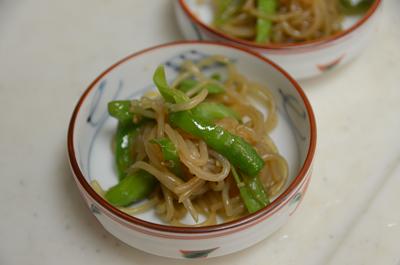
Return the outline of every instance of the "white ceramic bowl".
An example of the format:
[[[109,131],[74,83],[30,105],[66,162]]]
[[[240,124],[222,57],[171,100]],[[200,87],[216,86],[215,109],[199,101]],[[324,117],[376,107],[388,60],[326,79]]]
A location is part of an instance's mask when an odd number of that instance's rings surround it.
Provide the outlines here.
[[[221,256],[246,248],[265,238],[282,226],[293,213],[303,197],[310,179],[312,162],[316,144],[316,125],[311,107],[304,93],[298,84],[282,69],[258,54],[239,48],[216,43],[198,42],[178,42],[158,46],[133,54],[114,64],[96,78],[83,94],[76,106],[70,121],[68,136],[68,153],[73,174],[82,196],[93,213],[106,230],[127,244],[147,252],[162,256],[176,258],[192,258]],[[278,127],[271,133],[281,153],[289,163],[289,181],[284,191],[265,208],[235,221],[218,225],[200,228],[175,227],[163,224],[154,213],[150,212],[133,217],[120,211],[101,198],[88,184],[94,179],[98,180],[103,188],[107,188],[117,183],[117,176],[114,170],[114,160],[110,143],[116,127],[116,121],[108,116],[106,103],[115,99],[127,99],[140,97],[147,90],[154,89],[152,81],[153,72],[159,64],[165,64],[168,78],[174,78],[177,73],[177,66],[185,59],[196,60],[212,54],[224,55],[234,60],[239,70],[251,80],[268,84],[277,102],[279,117]]]
[[[177,19],[180,28],[185,38],[190,39],[220,41],[242,46],[251,49],[260,53],[281,66],[297,79],[301,79],[313,77],[344,64],[350,61],[357,56],[370,41],[373,37],[373,31],[378,15],[382,0],[376,0],[369,10],[363,16],[353,17],[347,17],[343,23],[344,31],[323,39],[295,44],[278,44],[262,45],[232,37],[217,30],[210,26],[213,18],[211,5],[209,0],[204,1],[190,0],[176,0],[174,2]]]

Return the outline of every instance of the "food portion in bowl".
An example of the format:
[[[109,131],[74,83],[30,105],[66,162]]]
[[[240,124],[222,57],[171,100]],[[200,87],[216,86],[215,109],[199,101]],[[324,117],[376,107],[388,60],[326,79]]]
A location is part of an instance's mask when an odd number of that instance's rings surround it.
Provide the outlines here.
[[[97,181],[92,181],[92,187],[110,203],[128,214],[134,214],[153,209],[163,221],[175,226],[188,226],[183,220],[189,213],[194,221],[193,226],[206,226],[236,219],[249,213],[253,213],[267,206],[284,188],[288,178],[288,166],[286,160],[281,156],[269,134],[277,124],[277,113],[274,99],[268,88],[263,85],[253,82],[237,71],[236,67],[228,58],[217,55],[195,61],[185,60],[179,67],[180,73],[171,83],[167,81],[163,66],[158,66],[152,79],[159,92],[150,91],[139,99],[110,101],[108,105],[109,114],[118,120],[118,126],[113,141],[113,146],[119,183],[106,191],[102,189]],[[207,70],[212,66],[218,65],[218,72]]]
[[[345,0],[211,0],[214,16],[212,26],[216,29],[232,37],[254,42],[258,44],[263,44],[274,43],[278,44],[297,43],[321,39],[335,34],[343,30],[343,20],[345,16],[364,14],[376,0],[361,0],[357,1]]]

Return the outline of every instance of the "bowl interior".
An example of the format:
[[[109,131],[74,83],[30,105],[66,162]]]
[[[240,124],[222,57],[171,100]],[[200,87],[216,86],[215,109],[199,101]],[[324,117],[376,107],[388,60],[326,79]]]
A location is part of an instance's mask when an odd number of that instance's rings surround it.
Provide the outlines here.
[[[117,122],[107,114],[107,102],[116,99],[130,99],[139,97],[149,90],[155,90],[152,80],[153,72],[159,64],[166,64],[167,78],[171,80],[177,75],[178,67],[183,60],[197,60],[210,55],[219,54],[231,58],[237,66],[239,71],[251,80],[265,84],[270,88],[276,100],[279,118],[278,125],[273,131],[271,135],[277,145],[280,152],[287,160],[289,165],[289,179],[287,186],[294,179],[305,162],[310,144],[310,120],[303,99],[291,81],[280,71],[260,57],[236,48],[223,45],[207,43],[180,43],[154,48],[132,56],[108,70],[90,86],[77,114],[73,136],[73,145],[78,165],[85,178],[89,182],[95,179],[100,183],[103,189],[107,189],[117,183],[117,176],[114,164],[114,158],[111,146],[112,138],[116,128]],[[155,223],[163,223],[151,210],[136,217]],[[217,70],[219,66],[215,66]]]
[[[212,0],[206,0],[202,1],[194,0],[183,0],[183,1],[186,5],[190,11],[198,20],[207,25],[211,25],[212,24],[214,15],[213,14]],[[345,16],[344,21],[343,19],[342,25],[344,30],[348,29],[354,25],[359,20],[364,16],[362,15],[353,15],[351,16]]]

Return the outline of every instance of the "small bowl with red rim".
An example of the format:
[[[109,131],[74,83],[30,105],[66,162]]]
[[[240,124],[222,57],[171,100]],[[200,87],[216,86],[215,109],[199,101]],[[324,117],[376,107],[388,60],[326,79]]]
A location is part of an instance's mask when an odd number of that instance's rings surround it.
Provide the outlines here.
[[[297,79],[302,79],[314,77],[343,65],[352,60],[364,49],[373,37],[375,27],[381,8],[382,0],[376,0],[371,6],[368,11],[361,15],[346,17],[343,22],[343,30],[340,32],[325,38],[304,42],[283,44],[259,44],[230,36],[216,29],[212,26],[213,16],[213,10],[210,1],[182,0],[178,0],[174,2],[174,7],[179,27],[185,38],[188,39],[219,41],[241,46],[252,50],[258,52],[281,66]]]
[[[316,125],[311,105],[299,84],[286,72],[274,63],[259,54],[242,48],[220,43],[191,41],[166,44],[150,48],[133,54],[115,63],[97,77],[82,94],[73,112],[68,129],[68,148],[69,160],[75,181],[84,200],[94,215],[107,231],[129,245],[141,250],[164,257],[181,258],[200,258],[220,256],[235,252],[250,246],[266,238],[283,225],[295,211],[303,198],[310,180],[316,143]],[[241,73],[251,80],[267,84],[276,100],[278,116],[278,125],[270,135],[276,144],[282,156],[286,157],[289,167],[289,178],[283,191],[275,197],[269,205],[258,211],[233,221],[205,227],[176,227],[164,223],[151,211],[135,216],[128,215],[110,204],[95,192],[90,183],[96,179],[105,190],[118,182],[118,178],[114,166],[114,159],[111,147],[111,140],[117,126],[115,119],[110,118],[107,111],[107,102],[116,99],[130,99],[139,97],[149,90],[154,88],[152,81],[153,72],[159,64],[164,64],[168,77],[173,79],[178,73],[176,66],[181,64],[183,60],[198,60],[216,54],[230,58]]]

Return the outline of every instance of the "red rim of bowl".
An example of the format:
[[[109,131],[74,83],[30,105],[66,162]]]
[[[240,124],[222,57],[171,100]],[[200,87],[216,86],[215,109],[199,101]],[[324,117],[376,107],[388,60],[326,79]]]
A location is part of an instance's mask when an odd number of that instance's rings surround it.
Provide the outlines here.
[[[221,231],[244,225],[268,214],[280,205],[299,185],[305,177],[311,166],[315,151],[316,145],[316,127],[315,118],[310,104],[304,92],[297,82],[286,72],[276,64],[257,53],[241,47],[225,44],[218,42],[192,41],[180,41],[160,45],[148,48],[130,55],[115,63],[97,77],[89,86],[81,96],[72,114],[69,125],[67,138],[68,154],[72,169],[79,183],[92,198],[105,209],[114,215],[128,222],[150,229],[165,232],[189,234],[206,233]],[[158,49],[166,47],[184,45],[191,45],[194,44],[201,45],[222,46],[238,50],[256,58],[272,66],[289,80],[297,91],[305,105],[309,119],[310,127],[310,142],[306,159],[300,171],[286,190],[268,206],[256,212],[233,221],[216,225],[204,227],[180,227],[158,224],[146,221],[127,214],[117,209],[97,194],[86,180],[82,172],[79,167],[75,154],[74,145],[74,132],[76,119],[82,105],[88,95],[101,79],[115,68],[127,61],[145,53]]]
[[[178,0],[179,4],[182,9],[190,19],[207,31],[221,38],[226,39],[240,45],[245,45],[249,47],[254,48],[265,50],[274,50],[291,49],[306,48],[312,46],[317,46],[326,44],[340,39],[348,35],[354,31],[366,22],[375,12],[380,5],[382,0],[376,0],[363,17],[357,21],[354,25],[349,28],[345,30],[330,36],[323,38],[315,40],[307,41],[298,43],[282,44],[271,44],[263,45],[248,41],[232,37],[218,30],[217,30],[203,22],[194,15],[189,8],[184,0]]]

